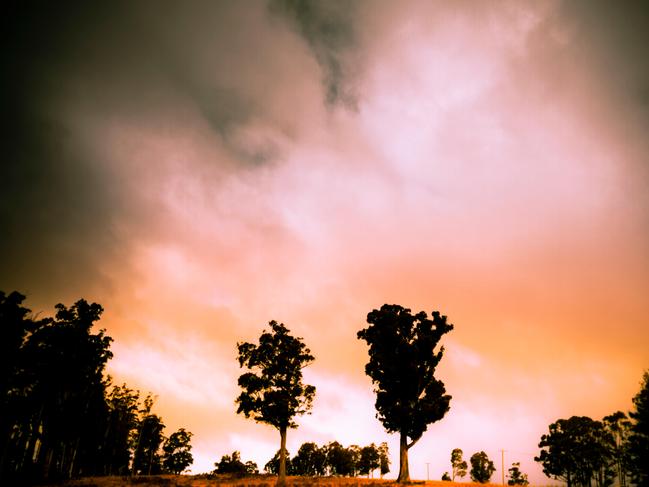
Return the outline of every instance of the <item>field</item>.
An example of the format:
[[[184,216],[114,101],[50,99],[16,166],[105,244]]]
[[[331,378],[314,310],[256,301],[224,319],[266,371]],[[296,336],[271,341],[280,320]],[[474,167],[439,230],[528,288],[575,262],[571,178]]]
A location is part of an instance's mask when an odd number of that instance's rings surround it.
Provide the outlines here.
[[[226,476],[216,476],[208,478],[204,475],[182,475],[178,476],[170,475],[159,475],[161,476],[129,477],[92,477],[68,481],[58,485],[66,487],[113,487],[137,485],[144,486],[159,487],[274,487],[276,483],[276,477],[263,475],[239,478]],[[287,487],[386,487],[397,483],[393,480],[369,479],[365,478],[332,477],[287,477]],[[413,486],[430,487],[469,487],[478,485],[486,487],[501,487],[501,484],[483,484],[461,483],[442,481],[412,481]]]

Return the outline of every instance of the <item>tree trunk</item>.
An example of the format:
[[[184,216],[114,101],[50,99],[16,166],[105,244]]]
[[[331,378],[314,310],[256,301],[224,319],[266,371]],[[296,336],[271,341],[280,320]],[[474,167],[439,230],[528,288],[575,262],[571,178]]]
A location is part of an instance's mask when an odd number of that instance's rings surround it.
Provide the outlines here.
[[[400,438],[400,467],[399,474],[397,480],[398,483],[406,483],[410,482],[409,470],[408,461],[408,452],[407,435],[402,432]]]
[[[280,429],[280,435],[281,439],[280,448],[280,456],[279,473],[277,485],[282,486],[286,485],[286,438],[287,428],[283,425]]]

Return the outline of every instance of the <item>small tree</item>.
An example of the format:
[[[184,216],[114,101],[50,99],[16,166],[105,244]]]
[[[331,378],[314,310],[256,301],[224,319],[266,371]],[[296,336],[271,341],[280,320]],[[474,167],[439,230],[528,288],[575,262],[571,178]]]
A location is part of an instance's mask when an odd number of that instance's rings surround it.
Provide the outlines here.
[[[249,469],[247,463],[251,462],[244,463],[241,461],[240,452],[235,450],[231,455],[223,455],[220,461],[215,463],[215,473],[220,474],[226,474],[243,475],[247,474]]]
[[[642,378],[641,389],[633,399],[634,409],[629,415],[632,419],[631,430],[629,437],[628,444],[630,467],[633,481],[639,486],[644,487],[649,485],[649,375],[649,371],[645,371]]]
[[[389,433],[400,433],[400,466],[398,482],[409,482],[408,451],[422,436],[428,425],[443,418],[449,408],[451,396],[447,395],[443,382],[434,377],[435,370],[443,355],[443,347],[436,351],[439,340],[454,327],[438,312],[433,312],[430,320],[424,311],[413,315],[409,309],[396,305],[385,304],[378,310],[374,310],[367,315],[369,327],[358,332],[357,336],[368,343],[370,360],[364,369],[375,385],[377,417]]]
[[[301,445],[296,455],[291,461],[292,470],[295,475],[311,476],[322,475],[326,474],[326,452],[322,449],[312,442],[308,442]]]
[[[508,473],[509,480],[508,481],[508,485],[512,486],[517,485],[529,485],[528,476],[520,471],[520,462],[513,462],[511,468],[509,468]]]
[[[603,423],[605,428],[612,437],[614,441],[613,452],[613,459],[615,464],[616,474],[620,487],[626,487],[627,483],[627,475],[629,471],[628,437],[630,432],[631,423],[625,412],[618,411],[603,418]]]
[[[278,484],[284,485],[286,476],[286,434],[288,428],[296,428],[297,424],[292,420],[295,416],[305,414],[311,409],[315,390],[315,386],[302,384],[302,369],[315,359],[301,339],[291,336],[284,324],[270,321],[270,332],[263,332],[257,345],[246,342],[237,344],[239,365],[250,370],[239,377],[238,384],[243,390],[236,400],[238,406],[237,413],[242,413],[248,418],[252,417],[255,421],[268,424],[278,429],[280,433],[280,459]]]
[[[192,447],[190,443],[192,434],[181,427],[179,430],[171,434],[163,446],[163,467],[168,471],[178,475],[193,463],[193,457],[191,453]]]
[[[380,467],[380,460],[379,451],[373,442],[371,445],[363,447],[360,452],[360,458],[358,464],[358,473],[361,475],[368,475],[369,478],[371,472]]]
[[[444,473],[441,478],[442,481],[452,481],[451,477],[450,477],[448,472],[444,472]]]
[[[390,472],[390,466],[389,451],[387,443],[383,441],[378,449],[379,453],[380,469],[380,473],[381,479],[385,475]]]
[[[265,464],[264,469],[268,474],[278,475],[280,470],[280,462],[281,452],[279,449],[270,460]],[[289,454],[287,450],[285,450],[286,457],[285,464],[285,469],[287,474],[291,475],[294,473],[291,459]]]
[[[460,448],[456,448],[452,450],[451,456],[452,474],[452,481],[455,481],[456,477],[462,478],[466,475],[468,466],[466,461],[462,460],[463,452]]]
[[[470,459],[471,466],[470,477],[474,482],[487,483],[495,470],[494,464],[483,450],[472,455]]]

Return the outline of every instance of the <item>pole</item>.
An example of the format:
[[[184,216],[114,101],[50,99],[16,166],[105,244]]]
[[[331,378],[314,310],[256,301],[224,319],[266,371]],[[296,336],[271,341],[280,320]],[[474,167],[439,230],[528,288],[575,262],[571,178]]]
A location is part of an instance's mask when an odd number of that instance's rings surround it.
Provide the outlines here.
[[[505,480],[504,461],[504,454],[505,450],[503,449],[501,449],[501,465],[502,483],[503,487],[505,484]]]
[[[429,464],[430,463],[426,462],[427,477],[427,481],[431,480],[429,478]]]

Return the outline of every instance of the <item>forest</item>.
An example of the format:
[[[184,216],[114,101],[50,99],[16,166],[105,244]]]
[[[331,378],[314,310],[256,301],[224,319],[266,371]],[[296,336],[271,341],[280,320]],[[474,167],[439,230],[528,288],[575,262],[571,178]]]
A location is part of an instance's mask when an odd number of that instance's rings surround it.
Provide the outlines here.
[[[53,317],[40,318],[23,305],[26,296],[16,291],[6,294],[0,291],[0,479],[4,485],[12,482],[26,484],[94,476],[149,476],[164,473],[179,475],[192,465],[192,433],[182,428],[166,436],[163,418],[153,412],[155,397],[115,382],[106,372],[112,339],[104,329],[96,329],[104,308],[81,299],[69,307],[58,303]],[[234,401],[240,415],[277,428],[281,439],[278,451],[263,467],[267,474],[277,475],[278,486],[286,483],[286,476],[327,477],[383,476],[391,470],[387,444],[345,447],[335,440],[322,446],[306,441],[292,458],[286,448],[287,431],[298,426],[294,418],[310,412],[317,387],[303,383],[302,369],[316,360],[300,337],[293,336],[284,324],[271,321],[257,343],[237,342],[238,362],[243,371],[238,380],[240,394]],[[358,332],[357,337],[367,343],[369,359],[365,371],[375,385],[377,418],[389,433],[400,434],[398,483],[409,483],[408,451],[421,438],[429,425],[442,419],[450,408],[451,397],[434,373],[445,352],[437,343],[454,328],[440,312],[412,314],[408,308],[387,304],[367,314],[368,327]],[[611,485],[649,485],[649,373],[645,371],[639,392],[633,399],[634,409],[628,413],[617,411],[597,421],[582,415],[554,421],[540,440],[537,460],[548,477],[567,483],[567,487],[607,487]],[[473,453],[468,465],[458,447],[450,455],[451,473],[445,471],[441,480],[456,481],[469,474],[472,482],[488,483],[496,467],[484,451]],[[238,451],[223,455],[208,475],[259,475],[259,467],[252,461],[243,461]],[[516,461],[508,471],[508,485],[528,485],[527,476]]]

